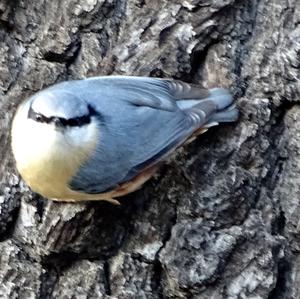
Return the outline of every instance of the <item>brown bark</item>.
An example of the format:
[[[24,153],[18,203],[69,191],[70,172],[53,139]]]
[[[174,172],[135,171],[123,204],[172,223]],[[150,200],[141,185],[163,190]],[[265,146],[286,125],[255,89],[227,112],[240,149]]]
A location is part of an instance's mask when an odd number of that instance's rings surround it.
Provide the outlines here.
[[[299,188],[300,156],[300,109],[298,103],[300,96],[299,72],[300,62],[300,2],[296,0],[168,0],[35,0],[0,0],[0,184],[0,298],[300,298],[299,216],[300,212]],[[14,165],[9,143],[10,121],[18,103],[29,95],[53,83],[64,80],[105,74],[147,75],[177,78],[188,82],[201,83],[206,87],[219,86],[229,87],[235,96],[242,115],[238,123],[214,128],[180,151],[162,168],[158,175],[137,192],[122,199],[119,207],[104,202],[80,204],[62,204],[43,199],[32,193],[18,177]]]

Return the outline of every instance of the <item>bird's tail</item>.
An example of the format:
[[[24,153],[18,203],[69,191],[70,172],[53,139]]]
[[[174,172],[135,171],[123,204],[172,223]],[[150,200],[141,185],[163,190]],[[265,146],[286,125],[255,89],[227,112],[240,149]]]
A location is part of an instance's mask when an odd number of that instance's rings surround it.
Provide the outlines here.
[[[181,100],[177,102],[179,108],[187,112],[198,116],[201,120],[199,124],[202,127],[209,127],[217,124],[221,122],[235,122],[238,118],[238,111],[236,107],[233,103],[233,98],[229,91],[223,88],[214,88],[209,90],[209,95],[205,98],[201,99]]]
[[[233,122],[237,121],[238,117],[238,111],[235,104],[233,104],[220,111],[216,112],[209,120],[209,122],[215,122],[219,123],[224,122]]]

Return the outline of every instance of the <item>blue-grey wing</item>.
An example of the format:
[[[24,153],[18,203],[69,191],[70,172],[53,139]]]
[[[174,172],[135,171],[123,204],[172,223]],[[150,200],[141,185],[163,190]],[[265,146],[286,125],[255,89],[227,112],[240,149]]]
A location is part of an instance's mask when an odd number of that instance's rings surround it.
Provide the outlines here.
[[[146,77],[122,76],[106,76],[102,77],[95,77],[85,80],[86,85],[92,86],[96,89],[101,88],[101,93],[106,96],[116,100],[117,98],[137,106],[145,106],[162,110],[173,111],[177,109],[177,100],[188,99],[201,99],[209,97],[209,90],[202,88],[198,85],[190,84],[180,81],[175,80]]]
[[[206,122],[206,116],[200,113],[187,112],[179,107],[177,101],[181,99],[201,99],[207,97],[207,91],[179,81],[134,77],[100,77],[81,81],[68,82],[64,87],[70,89],[78,96],[85,98],[94,108],[97,112],[96,119],[99,125],[100,137],[95,153],[80,169],[70,183],[70,187],[75,190],[83,191],[87,193],[100,193],[112,189],[117,185],[134,177],[142,170],[164,158],[167,153],[181,144],[198,128]],[[209,111],[215,111],[217,107],[210,102],[206,104]]]

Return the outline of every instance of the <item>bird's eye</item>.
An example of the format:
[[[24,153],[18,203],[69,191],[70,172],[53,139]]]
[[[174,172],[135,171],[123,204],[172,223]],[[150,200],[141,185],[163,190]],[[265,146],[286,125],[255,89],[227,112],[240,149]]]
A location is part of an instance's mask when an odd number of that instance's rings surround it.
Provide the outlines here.
[[[41,114],[36,112],[30,107],[28,114],[28,118],[29,118],[37,122],[48,123],[50,122],[50,119]]]
[[[43,122],[44,117],[43,116],[39,114],[35,114],[35,117],[34,117],[37,122]]]

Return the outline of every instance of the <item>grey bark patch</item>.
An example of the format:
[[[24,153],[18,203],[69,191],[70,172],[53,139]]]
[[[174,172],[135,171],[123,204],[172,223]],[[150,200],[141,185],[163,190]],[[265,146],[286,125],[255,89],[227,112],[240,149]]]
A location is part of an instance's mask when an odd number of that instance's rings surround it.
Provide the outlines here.
[[[69,0],[65,1],[2,1],[0,5],[0,233],[0,297],[9,298],[278,298],[299,298],[299,293],[299,151],[299,127],[300,5],[299,1],[260,0],[256,1],[168,1],[164,0],[142,1]],[[12,116],[20,101],[35,92],[58,81],[106,74],[147,75],[171,77],[211,87],[218,86],[229,87],[237,100],[242,116],[237,124],[213,128],[173,156],[160,173],[140,190],[121,200],[122,205],[118,208],[104,203],[82,204],[60,204],[40,199],[12,174],[16,174],[11,153],[9,132]]]

